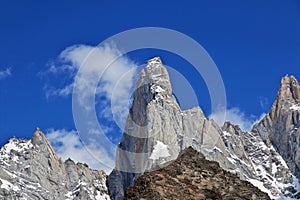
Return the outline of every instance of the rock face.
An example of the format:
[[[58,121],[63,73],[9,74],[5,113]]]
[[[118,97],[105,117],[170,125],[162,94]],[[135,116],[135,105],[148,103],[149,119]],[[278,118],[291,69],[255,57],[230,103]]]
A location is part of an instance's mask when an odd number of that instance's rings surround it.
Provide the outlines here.
[[[217,160],[223,168],[233,169],[237,167],[227,159],[229,155],[220,135],[221,129],[214,121],[206,118],[200,108],[198,107],[186,111],[182,111],[173,95],[168,73],[166,69],[159,58],[149,60],[145,70],[142,71],[135,90],[133,102],[127,121],[122,139],[117,149],[116,168],[109,176],[108,181],[108,185],[111,196],[115,199],[123,199],[125,189],[134,183],[137,177],[146,170],[149,170],[163,163],[176,159],[181,151],[190,146],[202,152],[208,159]],[[162,154],[155,154],[156,151],[163,152]]]
[[[235,163],[239,167],[234,170],[229,170],[240,177],[241,169],[247,168],[251,174],[245,179],[265,192],[273,199],[282,198],[290,198],[298,196],[299,189],[298,179],[293,174],[279,153],[275,150],[273,146],[268,146],[263,140],[258,133],[250,131],[251,132],[244,132],[238,127],[226,122],[223,127],[222,138],[231,156],[231,161]]]
[[[257,133],[263,138],[264,142],[270,146],[273,145],[275,149],[279,152],[293,173],[299,178],[300,176],[300,111],[300,87],[295,77],[291,76],[285,76],[281,81],[280,89],[278,93],[277,98],[269,114],[265,116],[265,118],[253,128],[253,132]]]
[[[93,200],[100,199],[109,199],[108,192],[105,184],[106,180],[106,174],[102,171],[90,170],[86,164],[76,163],[70,159],[64,161],[59,158],[44,134],[38,129],[37,129],[31,139],[32,140],[26,140],[13,138],[5,145],[1,148],[0,153],[0,199],[70,199],[89,199]]]
[[[148,61],[146,69],[142,71],[135,90],[133,103],[127,121],[122,139],[117,149],[116,167],[108,178],[108,188],[112,199],[123,199],[125,189],[134,184],[140,175],[176,159],[181,152],[190,146],[204,155],[206,159],[218,162],[222,168],[236,175],[243,180],[246,180],[265,192],[272,198],[300,198],[300,187],[298,179],[300,172],[299,128],[300,122],[299,86],[296,78],[287,76],[282,79],[280,91],[270,113],[249,132],[243,132],[239,127],[226,122],[223,127],[219,127],[213,120],[206,118],[199,107],[188,110],[182,111],[172,95],[171,85],[167,71],[158,57]]]
[[[156,171],[147,172],[138,178],[134,185],[126,190],[125,199],[131,200],[146,199],[181,199],[200,200],[213,199],[217,200],[236,199],[244,200],[248,199],[257,200],[265,200],[270,199],[268,195],[257,188],[247,181],[243,181],[236,176],[222,169],[217,162],[206,160],[203,155],[191,148],[184,150],[177,160],[169,165]]]

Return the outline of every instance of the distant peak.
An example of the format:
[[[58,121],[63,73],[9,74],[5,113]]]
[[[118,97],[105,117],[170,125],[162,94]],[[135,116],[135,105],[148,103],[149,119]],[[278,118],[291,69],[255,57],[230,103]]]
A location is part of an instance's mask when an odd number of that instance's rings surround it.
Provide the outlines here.
[[[165,94],[169,96],[172,96],[172,90],[169,75],[167,70],[163,65],[161,60],[160,57],[155,57],[147,61],[147,65],[146,68],[141,71],[140,77],[137,83],[137,88],[139,88],[143,86],[144,85],[150,85],[151,87],[151,93],[158,93]]]
[[[153,58],[148,60],[147,63],[150,64],[162,64],[162,62],[160,58],[161,57],[155,57]]]
[[[297,106],[300,102],[300,87],[298,82],[296,78],[293,76],[285,75],[281,80],[280,84],[280,88],[278,92],[276,100],[273,105],[271,109],[270,116],[272,120],[279,117],[281,112],[282,108],[288,108],[293,106]]]
[[[233,134],[234,133],[238,132],[242,132],[241,127],[240,129],[239,125],[235,125],[228,121],[226,121],[222,127],[222,130],[225,131],[226,131]]]
[[[32,142],[35,144],[37,144],[41,142],[42,141],[48,141],[46,137],[43,133],[40,128],[37,127],[32,137]]]
[[[297,101],[298,102],[300,102],[300,87],[298,82],[296,78],[293,76],[285,75],[281,80],[280,89],[278,94],[278,98],[283,99],[293,99]]]
[[[36,130],[33,135],[31,139],[33,145],[35,146],[39,146],[39,149],[43,151],[47,151],[50,152],[58,161],[58,157],[54,150],[49,141],[45,135],[41,130],[40,128],[36,128]]]

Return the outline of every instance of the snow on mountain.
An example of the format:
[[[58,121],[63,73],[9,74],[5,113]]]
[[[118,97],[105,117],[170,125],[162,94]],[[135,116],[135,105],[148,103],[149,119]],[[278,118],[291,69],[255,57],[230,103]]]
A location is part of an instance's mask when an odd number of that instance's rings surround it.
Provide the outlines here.
[[[220,128],[213,120],[206,117],[200,107],[196,107],[189,110],[181,110],[172,93],[172,88],[167,70],[162,64],[161,59],[157,57],[148,61],[146,68],[141,72],[134,94],[133,102],[128,117],[122,138],[116,153],[116,167],[108,177],[103,171],[91,170],[86,164],[76,163],[70,159],[63,161],[59,158],[43,133],[38,128],[30,140],[12,138],[0,151],[0,198],[13,199],[113,199],[123,199],[125,190],[135,182],[141,174],[149,170],[172,163],[183,151],[191,146],[196,150],[204,155],[206,159],[217,162],[224,169],[251,183],[269,195],[273,199],[300,199],[300,128],[300,87],[294,76],[285,76],[281,81],[279,92],[270,112],[248,132],[243,132],[239,127],[227,122]],[[111,197],[107,196],[109,190]]]
[[[163,143],[159,141],[156,141],[156,143],[152,152],[149,158],[153,160],[157,160],[161,158],[164,158],[170,156],[168,149],[168,145],[166,145]]]
[[[286,163],[278,152],[277,153],[273,146],[268,146],[261,138],[258,133],[252,132],[242,132],[240,128],[231,124],[227,122],[223,127],[225,133],[223,137],[225,144],[232,146],[228,148],[231,156],[234,160],[234,162],[239,162],[246,167],[251,168],[253,173],[252,176],[245,176],[244,179],[252,183],[252,184],[268,194],[272,199],[289,199],[298,195],[299,190],[298,185],[298,180],[292,173],[289,169]],[[231,172],[240,176],[240,168]],[[244,150],[246,157],[243,157],[239,150]],[[238,147],[238,150],[232,148],[233,146]],[[236,138],[239,143],[231,139]]]
[[[226,199],[245,200],[243,199],[264,200],[270,200],[267,194],[261,191],[250,183],[246,181],[241,180],[236,176],[221,168],[217,162],[206,160],[203,155],[190,147],[182,152],[176,160],[165,167],[158,170],[146,172],[138,178],[134,185],[126,190],[125,199],[180,199],[197,200],[212,199],[217,200]]]
[[[291,110],[300,111],[300,105],[294,105],[290,107]]]
[[[38,128],[32,138],[28,140],[13,138],[1,148],[0,153],[0,199],[66,199],[70,200],[77,199],[91,199],[89,200],[104,199],[109,200],[106,184],[106,174],[102,171],[90,170],[87,165],[79,163],[75,164],[72,160],[63,161],[58,157],[45,136]]]

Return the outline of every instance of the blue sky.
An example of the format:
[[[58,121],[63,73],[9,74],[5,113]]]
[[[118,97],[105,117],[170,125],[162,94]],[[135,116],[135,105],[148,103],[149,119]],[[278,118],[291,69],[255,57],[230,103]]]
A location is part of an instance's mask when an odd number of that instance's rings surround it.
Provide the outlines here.
[[[30,138],[37,126],[55,138],[55,134],[66,134],[73,133],[75,129],[72,112],[72,100],[71,95],[49,95],[49,91],[64,87],[72,82],[72,75],[74,69],[57,73],[48,73],[51,66],[61,67],[65,64],[59,56],[67,48],[76,45],[95,46],[110,36],[129,29],[143,27],[162,27],[172,29],[183,33],[194,39],[204,47],[216,64],[222,76],[226,90],[228,108],[241,119],[255,120],[263,113],[268,112],[276,96],[281,77],[287,74],[293,74],[300,80],[300,1],[286,1],[274,0],[256,1],[197,1],[181,3],[172,1],[135,1],[114,3],[106,1],[50,1],[46,2],[30,1],[23,2],[11,1],[0,2],[0,144],[4,145],[11,136]],[[164,63],[177,69],[188,79],[196,92],[201,106],[206,114],[210,115],[210,101],[207,89],[201,77],[191,76],[189,71],[182,71],[182,66],[189,66],[187,62],[169,53],[157,50],[148,50],[130,53],[127,58],[137,64],[143,64],[148,59],[157,55],[161,56]],[[67,153],[58,147],[62,154]],[[77,139],[73,137],[76,144]]]

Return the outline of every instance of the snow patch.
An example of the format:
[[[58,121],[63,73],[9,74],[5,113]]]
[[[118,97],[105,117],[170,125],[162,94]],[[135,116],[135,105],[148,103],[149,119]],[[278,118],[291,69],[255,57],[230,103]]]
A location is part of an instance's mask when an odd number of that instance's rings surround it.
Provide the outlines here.
[[[276,163],[272,163],[272,174],[276,174],[277,170],[277,166]]]
[[[227,137],[231,137],[231,134],[229,132],[225,131],[223,131],[224,136]]]
[[[253,185],[260,189],[262,191],[268,194],[268,195],[271,199],[275,199],[276,197],[272,195],[270,190],[266,188],[265,187],[263,183],[264,182],[259,181],[255,179],[249,179],[248,181]]]
[[[14,185],[8,181],[3,179],[0,179],[0,180],[2,183],[1,188],[5,189],[9,191],[13,190],[14,191],[20,191],[20,188],[19,187]]]
[[[300,111],[300,105],[294,105],[290,107],[290,110]]]
[[[156,93],[154,92],[158,93],[166,91],[158,85],[154,84],[156,85],[152,85],[151,88],[151,92],[154,93]]]
[[[31,140],[27,141],[21,139],[11,138],[8,143],[1,148],[1,154],[10,154],[12,150],[18,152],[22,152],[33,147]]]
[[[220,151],[219,152],[223,153],[223,151],[217,147],[215,145],[214,150]],[[193,139],[194,139],[194,138],[193,137]]]
[[[100,191],[96,191],[97,193],[95,197],[96,200],[108,200],[111,198],[106,194],[101,194]]]
[[[162,158],[169,157],[170,155],[168,148],[168,145],[165,144],[160,141],[156,141],[156,143],[150,157],[150,159],[155,160],[159,160],[157,159]]]
[[[288,169],[288,167],[284,159],[279,155],[275,157],[280,161],[280,164],[282,164],[284,168]],[[272,146],[268,149],[275,151],[276,152],[275,148]]]

